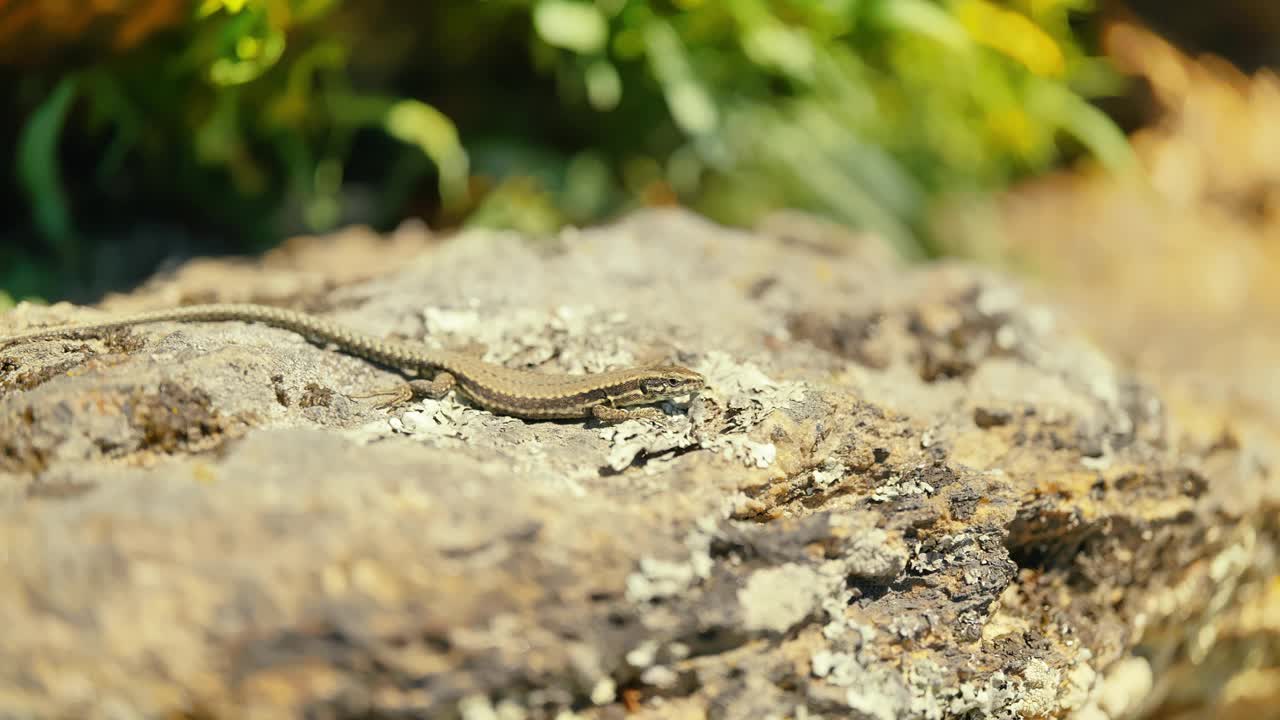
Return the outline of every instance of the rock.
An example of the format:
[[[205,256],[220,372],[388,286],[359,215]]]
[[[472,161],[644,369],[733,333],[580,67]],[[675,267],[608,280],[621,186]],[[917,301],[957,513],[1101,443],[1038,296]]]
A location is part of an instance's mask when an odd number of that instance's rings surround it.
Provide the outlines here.
[[[1006,277],[955,264],[900,268],[874,243],[801,238],[809,225],[754,234],[724,229],[680,211],[647,211],[608,227],[563,233],[552,248],[509,233],[470,232],[434,246],[391,275],[347,285],[309,303],[332,318],[378,335],[402,335],[449,348],[483,344],[487,360],[560,373],[667,359],[706,374],[710,388],[657,423],[529,423],[471,408],[451,397],[386,411],[357,396],[396,382],[393,371],[317,347],[285,331],[236,323],[146,326],[97,338],[37,342],[0,351],[0,551],[7,582],[0,584],[0,716],[309,716],[576,717],[857,717],[1056,716],[1142,706],[1143,697],[1108,685],[1149,646],[1199,638],[1275,552],[1275,491],[1248,444],[1188,450],[1155,391],[1063,326]],[[84,308],[23,306],[0,318],[0,333],[100,315]]]

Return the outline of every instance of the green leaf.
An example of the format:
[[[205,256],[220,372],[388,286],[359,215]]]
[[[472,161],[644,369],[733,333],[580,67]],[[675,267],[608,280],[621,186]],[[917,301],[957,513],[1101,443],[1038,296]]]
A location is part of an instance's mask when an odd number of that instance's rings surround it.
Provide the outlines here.
[[[678,33],[666,22],[656,20],[646,24],[646,51],[653,73],[662,87],[668,107],[673,119],[683,132],[691,136],[705,135],[715,130],[720,121],[719,111],[710,93],[698,77]]]
[[[1137,160],[1124,134],[1103,112],[1063,86],[1047,81],[1032,84],[1027,94],[1027,106],[1047,122],[1054,124],[1073,136],[1087,148],[1108,171],[1117,174],[1126,174],[1134,172],[1138,166]]]
[[[593,62],[586,68],[584,76],[588,97],[592,107],[600,111],[610,111],[617,107],[622,95],[622,82],[619,74],[615,66],[606,60],[598,60]]]
[[[943,8],[926,0],[881,0],[872,6],[868,14],[877,24],[893,32],[913,32],[929,37],[956,52],[968,52],[973,44],[963,26]]]
[[[456,128],[450,119],[432,106],[415,100],[403,100],[394,103],[385,114],[384,127],[388,134],[402,142],[415,145],[435,163],[440,174],[440,189],[443,200],[447,206],[455,207],[465,199],[467,192],[467,179],[469,171],[469,159],[462,145]]]
[[[276,65],[283,56],[287,45],[287,40],[284,30],[270,25],[270,18],[265,10],[240,13],[225,23],[218,42],[221,56],[213,60],[207,68],[208,80],[216,86],[244,85],[257,79]]]
[[[36,226],[63,260],[74,258],[76,243],[66,192],[62,182],[58,158],[58,141],[69,109],[78,92],[78,75],[71,74],[63,77],[53,91],[34,111],[20,132],[15,172],[32,208]]]
[[[779,22],[763,22],[747,29],[742,39],[742,47],[748,58],[763,67],[776,68],[795,78],[807,80],[812,77],[816,51],[807,34],[802,30],[789,27]]]
[[[598,8],[592,4],[567,0],[542,0],[533,9],[533,21],[536,32],[548,44],[582,54],[597,53],[604,47],[608,37],[608,27],[605,19]]]

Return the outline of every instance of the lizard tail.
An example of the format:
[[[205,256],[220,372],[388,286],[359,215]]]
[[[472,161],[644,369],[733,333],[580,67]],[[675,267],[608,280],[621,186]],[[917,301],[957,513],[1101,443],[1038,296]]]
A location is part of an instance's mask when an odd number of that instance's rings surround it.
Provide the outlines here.
[[[363,334],[339,324],[297,311],[267,306],[243,304],[205,304],[145,312],[99,321],[47,327],[0,338],[0,350],[19,343],[75,334],[91,333],[138,325],[165,322],[225,322],[232,321],[257,323],[295,332],[314,342],[338,344],[347,353],[390,366],[415,367],[421,363],[424,349],[384,340]]]

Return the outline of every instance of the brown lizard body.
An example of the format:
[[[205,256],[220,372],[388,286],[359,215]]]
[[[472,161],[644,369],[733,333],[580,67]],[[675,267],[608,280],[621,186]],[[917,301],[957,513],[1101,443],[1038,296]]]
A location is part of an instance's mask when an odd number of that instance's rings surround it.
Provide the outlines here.
[[[406,394],[440,398],[454,387],[476,404],[493,412],[528,419],[583,419],[593,417],[611,423],[635,417],[655,417],[661,414],[656,408],[628,409],[638,405],[650,405],[701,390],[705,381],[700,374],[681,366],[655,366],[631,368],[584,375],[549,374],[510,368],[485,362],[469,355],[373,337],[306,313],[263,305],[245,304],[210,304],[146,312],[108,320],[51,327],[0,338],[0,349],[16,343],[160,322],[219,322],[232,321],[258,323],[295,332],[314,342],[329,343],[342,352],[391,367],[423,373],[436,371],[435,380],[410,380]]]

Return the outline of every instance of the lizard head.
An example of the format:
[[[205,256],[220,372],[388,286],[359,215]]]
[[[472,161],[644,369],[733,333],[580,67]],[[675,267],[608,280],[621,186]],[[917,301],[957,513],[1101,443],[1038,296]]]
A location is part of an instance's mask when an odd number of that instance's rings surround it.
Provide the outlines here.
[[[678,366],[658,366],[641,370],[638,385],[644,396],[636,400],[636,404],[645,404],[658,402],[698,392],[704,388],[705,380],[702,375],[692,370]]]

